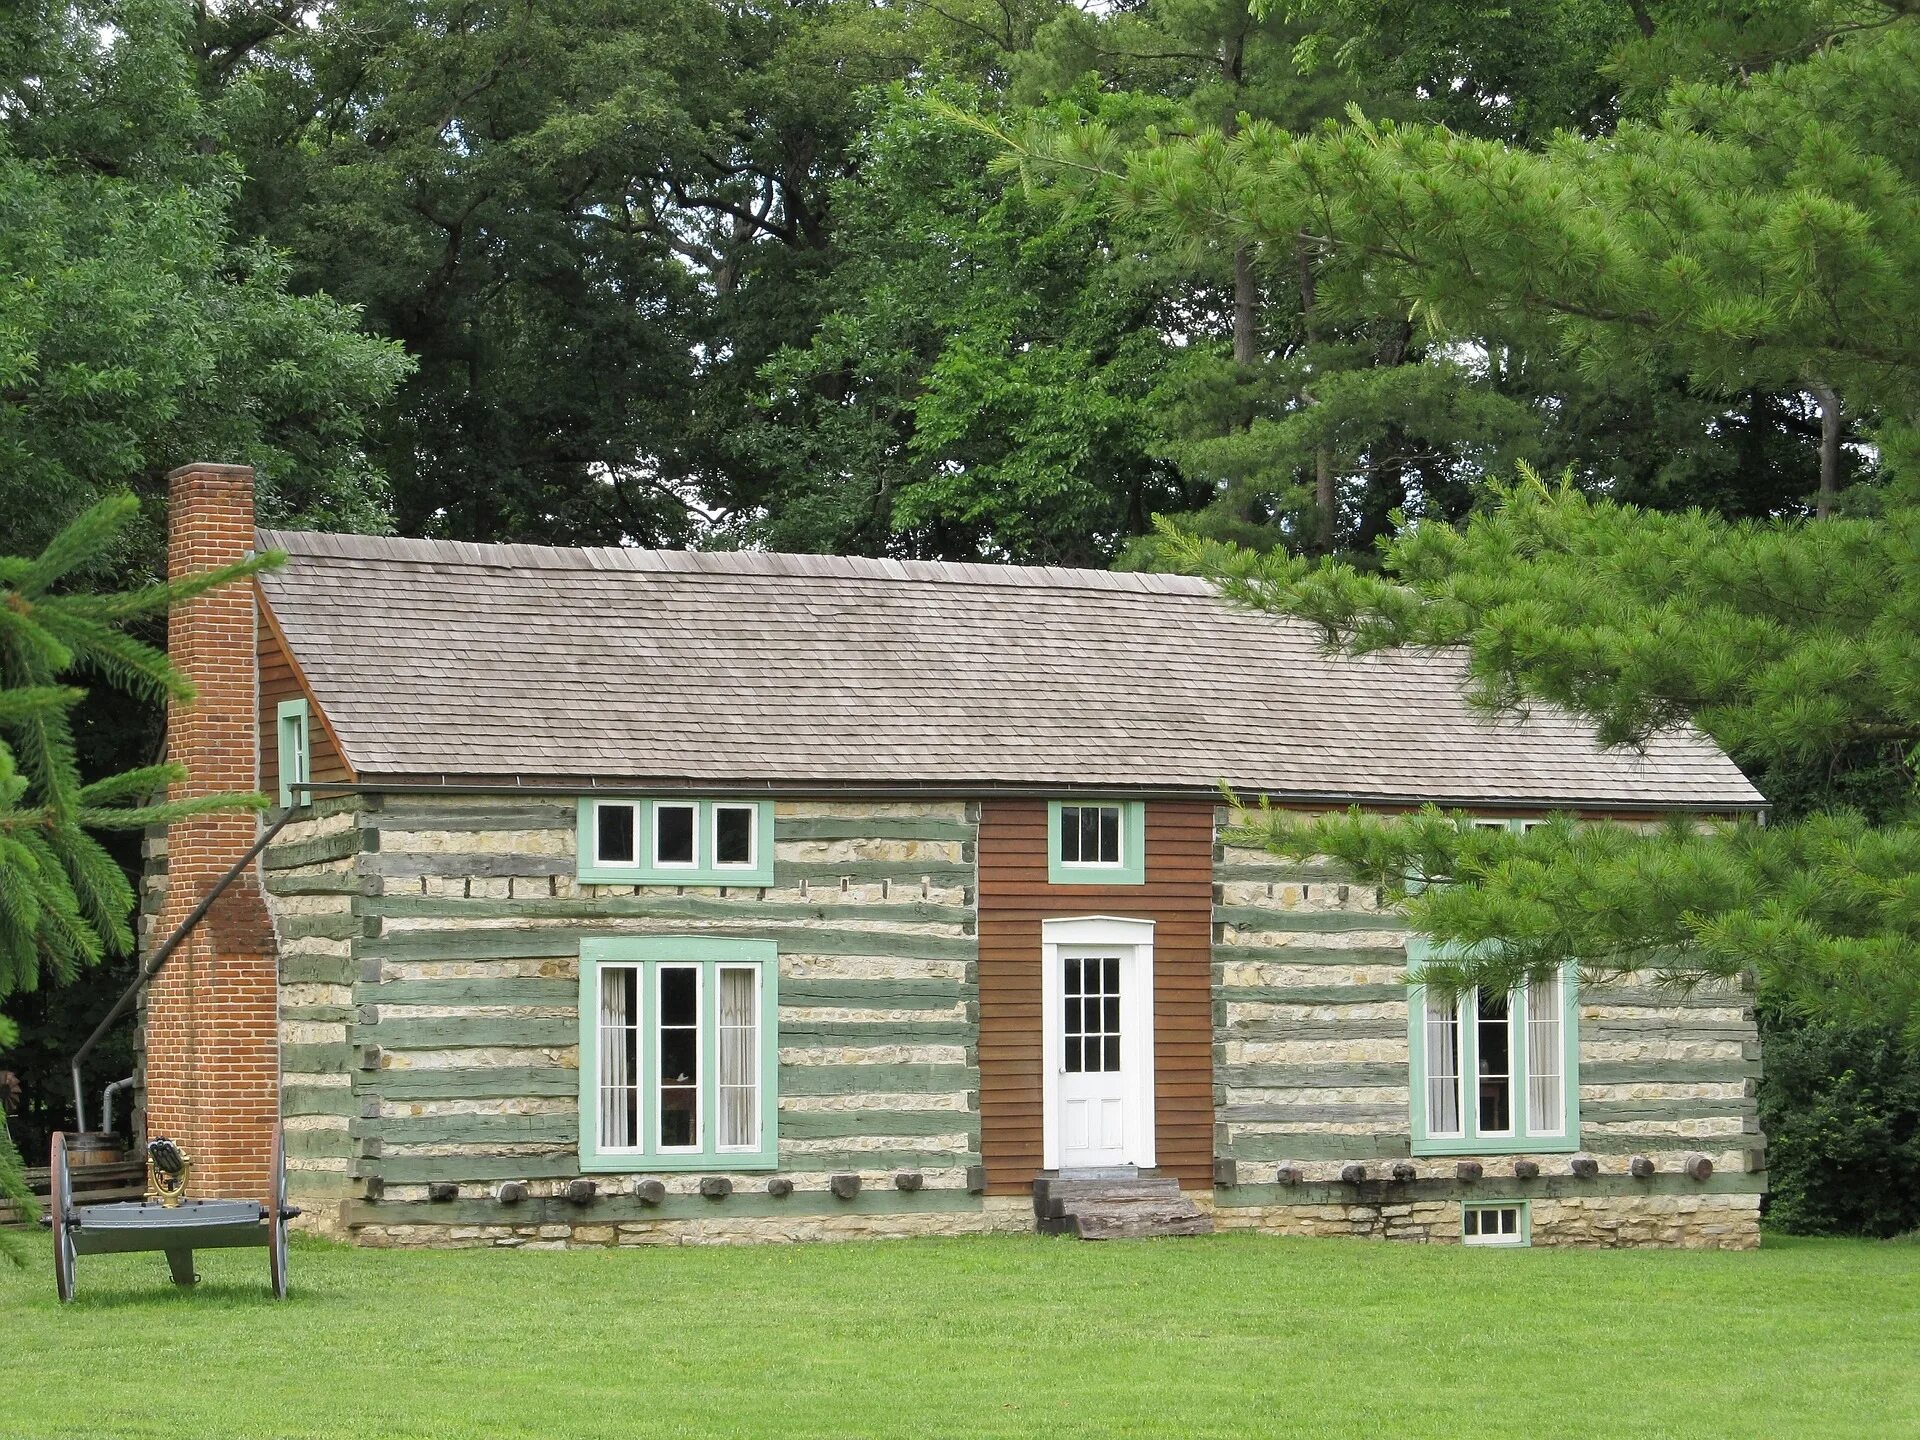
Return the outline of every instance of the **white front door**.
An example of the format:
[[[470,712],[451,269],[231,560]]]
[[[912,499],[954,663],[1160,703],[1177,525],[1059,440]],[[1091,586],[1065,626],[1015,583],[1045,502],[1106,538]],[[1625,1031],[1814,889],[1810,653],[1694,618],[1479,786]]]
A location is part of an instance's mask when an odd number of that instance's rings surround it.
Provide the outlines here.
[[[1131,954],[1118,947],[1062,947],[1059,957],[1062,1014],[1059,1095],[1061,1147],[1061,1169],[1122,1165],[1128,1162],[1129,1082],[1124,1044],[1131,997]]]

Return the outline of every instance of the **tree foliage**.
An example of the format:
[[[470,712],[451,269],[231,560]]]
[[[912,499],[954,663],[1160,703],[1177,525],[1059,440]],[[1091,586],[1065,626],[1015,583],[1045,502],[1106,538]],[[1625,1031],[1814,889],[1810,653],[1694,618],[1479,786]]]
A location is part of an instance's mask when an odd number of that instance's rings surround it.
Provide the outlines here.
[[[182,800],[156,799],[185,772],[171,764],[141,766],[90,781],[82,776],[71,718],[83,694],[68,679],[76,670],[99,678],[124,695],[152,702],[191,698],[191,689],[161,651],[130,633],[126,627],[197,594],[255,573],[277,557],[258,557],[190,578],[115,592],[91,593],[71,585],[113,553],[138,510],[137,498],[125,491],[102,499],[60,531],[37,558],[0,558],[0,1002],[48,983],[66,983],[107,955],[132,952],[135,894],[124,871],[96,836],[99,831],[133,832],[196,814],[264,802],[264,797],[217,794]],[[19,1154],[0,1125],[0,1190],[23,1204]],[[15,1043],[18,1029],[0,1014],[0,1048]]]

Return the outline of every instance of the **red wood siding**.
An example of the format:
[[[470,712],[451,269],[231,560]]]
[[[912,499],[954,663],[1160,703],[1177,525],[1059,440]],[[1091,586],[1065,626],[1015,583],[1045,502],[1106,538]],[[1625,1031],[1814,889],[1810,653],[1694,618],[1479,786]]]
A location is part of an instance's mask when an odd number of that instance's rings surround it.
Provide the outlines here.
[[[978,846],[981,1145],[990,1194],[1024,1194],[1042,1166],[1042,1024],[1041,923],[1045,918],[1108,915],[1155,920],[1154,984],[1157,1159],[1162,1172],[1175,1175],[1184,1188],[1212,1188],[1213,1116],[1210,940],[1215,806],[1212,801],[1146,802],[1146,884],[1053,886],[1048,880],[1047,801],[983,801]]]
[[[314,781],[352,781],[353,774],[342,758],[324,718],[303,683],[300,672],[283,645],[266,605],[261,601],[257,640],[259,714],[260,790],[271,797],[278,797],[278,706],[285,701],[303,698],[309,699],[310,778]]]

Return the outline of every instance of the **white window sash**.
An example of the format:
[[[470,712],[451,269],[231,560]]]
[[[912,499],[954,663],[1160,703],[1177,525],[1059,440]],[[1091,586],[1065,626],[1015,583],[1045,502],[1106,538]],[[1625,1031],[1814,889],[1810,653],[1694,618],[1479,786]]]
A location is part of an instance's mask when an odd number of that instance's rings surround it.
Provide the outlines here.
[[[646,1088],[639,1075],[629,1073],[624,1043],[617,1043],[623,1031],[631,1029],[635,1037],[633,1069],[644,1066],[645,985],[641,964],[602,964],[596,968],[595,1024],[594,1129],[597,1151],[604,1154],[643,1153],[647,1135],[644,1104]],[[623,1014],[625,1000],[609,982],[620,975],[633,975],[630,997],[634,1014]],[[634,1128],[634,1144],[622,1144],[609,1138],[627,1127],[629,1120]]]
[[[759,826],[759,806],[753,805],[714,804],[710,808],[709,836],[711,848],[709,852],[713,858],[712,868],[716,870],[754,870],[758,868]],[[722,862],[719,858],[719,819],[722,811],[743,810],[748,818],[748,852],[745,861]]]
[[[654,1134],[664,1138],[665,1093],[663,1024],[665,1012],[662,996],[667,971],[683,970],[691,972],[694,980],[693,1012],[694,1060],[692,1071],[694,1097],[692,1139],[690,1144],[670,1146],[661,1142],[654,1152],[661,1155],[697,1154],[702,1150],[704,1141],[704,1115],[708,1093],[706,1027],[704,1022],[705,978],[708,966],[697,962],[660,961],[654,964],[654,1029],[651,1036],[652,1073],[649,1078],[654,1120]]]
[[[1565,976],[1557,975],[1542,986],[1526,985],[1523,1000],[1525,1019],[1523,1036],[1526,1068],[1525,1122],[1527,1135],[1540,1138],[1562,1138],[1566,1135],[1567,1105],[1565,1062],[1565,1013],[1562,997]]]
[[[638,864],[640,841],[640,815],[638,805],[631,802],[595,801],[593,808],[594,817],[593,838],[593,862],[602,865],[621,865],[634,866]],[[629,852],[624,856],[608,857],[602,854],[601,835],[601,818],[604,812],[611,808],[622,808],[631,812],[630,840]]]
[[[1069,812],[1075,816],[1075,828],[1079,828],[1081,815],[1089,809],[1103,814],[1108,811],[1115,812],[1116,838],[1116,850],[1114,860],[1085,859],[1083,842],[1081,858],[1072,860],[1058,857],[1058,865],[1067,869],[1116,870],[1126,866],[1126,811],[1123,805],[1062,805],[1060,809],[1060,826],[1062,838],[1066,834]],[[1101,824],[1096,821],[1096,850]]]
[[[650,833],[648,838],[652,867],[657,870],[696,870],[699,864],[700,808],[698,804],[689,802],[655,802],[652,807]],[[691,813],[689,829],[691,840],[691,857],[685,861],[661,859],[659,839],[661,813],[668,810],[685,810]]]
[[[715,1061],[713,1079],[717,1118],[716,1151],[723,1153],[751,1153],[760,1148],[762,1122],[761,1047],[765,1042],[761,1030],[761,966],[723,963],[716,966]],[[744,1097],[744,1138],[729,1143],[726,1138],[738,1118],[731,1107]],[[733,976],[744,976],[746,982],[744,1004],[729,980]]]
[[[1422,1022],[1424,1029],[1422,1092],[1428,1137],[1438,1139],[1465,1138],[1464,1049],[1465,1032],[1462,1023],[1462,1001],[1458,996],[1451,1006],[1441,1003],[1436,994],[1422,986]],[[1435,1063],[1443,1057],[1450,1062],[1446,1067]]]

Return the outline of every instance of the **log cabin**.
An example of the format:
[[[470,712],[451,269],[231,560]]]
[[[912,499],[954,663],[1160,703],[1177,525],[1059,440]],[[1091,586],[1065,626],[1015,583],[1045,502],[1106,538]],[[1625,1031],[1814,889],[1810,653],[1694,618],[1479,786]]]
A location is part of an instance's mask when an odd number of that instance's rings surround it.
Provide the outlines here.
[[[280,1127],[304,1224],[367,1245],[604,1245],[1046,1230],[1091,1238],[1236,1230],[1492,1245],[1755,1246],[1766,1161],[1753,1098],[1760,1060],[1751,993],[1729,984],[1680,995],[1631,983],[1583,984],[1578,965],[1514,995],[1424,993],[1419,940],[1380,895],[1323,863],[1293,863],[1231,842],[1219,786],[1300,809],[1444,805],[1506,827],[1556,814],[1629,821],[1751,821],[1764,802],[1724,753],[1692,732],[1608,750],[1583,721],[1548,709],[1496,721],[1468,706],[1457,655],[1329,655],[1306,626],[1228,605],[1199,579],[1065,569],[761,554],[557,548],[255,530],[250,470],[198,463],[173,474],[170,569],[180,575],[273,549],[286,564],[178,607],[169,648],[198,691],[169,715],[169,746],[193,793],[260,788],[285,823],[151,990],[143,1011],[144,1124],[185,1144],[209,1193],[248,1193]],[[251,813],[196,817],[149,839],[148,936],[166,934],[262,833]]]

